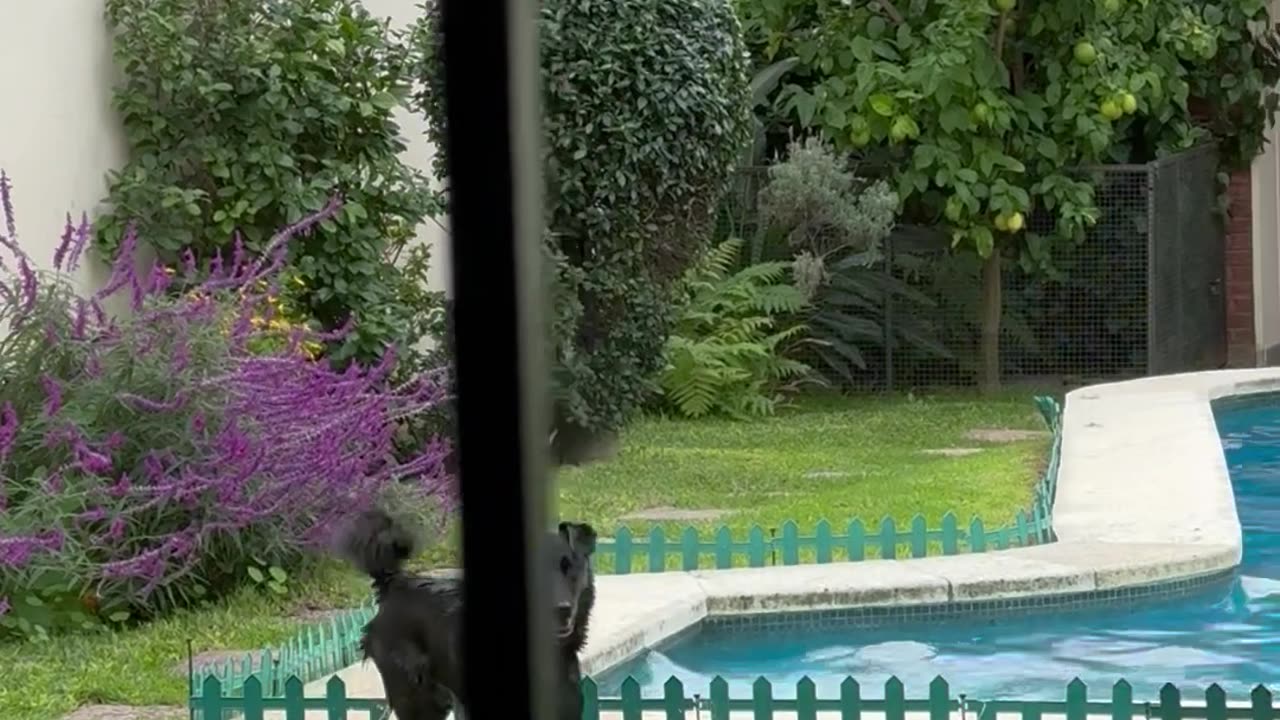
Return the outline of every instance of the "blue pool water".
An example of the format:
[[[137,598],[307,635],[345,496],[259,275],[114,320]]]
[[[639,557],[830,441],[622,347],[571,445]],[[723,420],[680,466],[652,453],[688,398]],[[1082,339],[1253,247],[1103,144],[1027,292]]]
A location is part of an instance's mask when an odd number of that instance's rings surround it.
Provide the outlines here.
[[[661,696],[661,684],[673,674],[684,682],[688,693],[707,695],[710,679],[718,674],[728,680],[733,696],[750,696],[750,684],[762,675],[774,683],[776,697],[794,697],[795,682],[807,675],[817,684],[819,697],[838,697],[840,681],[853,675],[862,685],[864,697],[882,697],[883,682],[894,674],[904,681],[909,696],[923,697],[931,678],[945,676],[954,691],[975,699],[1062,699],[1066,681],[1079,676],[1095,695],[1109,696],[1109,687],[1122,677],[1134,685],[1135,698],[1154,699],[1160,685],[1170,681],[1201,693],[1208,683],[1219,682],[1233,698],[1244,698],[1253,685],[1280,681],[1280,396],[1261,403],[1234,403],[1217,411],[1217,419],[1233,481],[1244,538],[1244,561],[1236,579],[1188,597],[1122,608],[898,625],[869,629],[826,625],[816,629],[765,630],[709,627],[596,678],[603,694],[616,695],[623,679],[629,675],[639,681],[646,696]]]

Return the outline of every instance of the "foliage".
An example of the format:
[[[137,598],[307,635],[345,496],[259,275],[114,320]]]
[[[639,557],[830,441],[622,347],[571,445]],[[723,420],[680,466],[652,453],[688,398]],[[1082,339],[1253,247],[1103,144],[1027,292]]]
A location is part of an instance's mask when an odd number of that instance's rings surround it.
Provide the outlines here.
[[[342,372],[312,361],[304,343],[341,338],[292,327],[284,344],[258,343],[273,330],[273,298],[289,242],[340,211],[336,202],[279,234],[257,255],[238,243],[228,264],[199,268],[190,253],[178,269],[155,261],[146,273],[136,270],[137,235],[126,231],[107,286],[89,297],[78,296],[69,278],[92,231],[88,223],[68,224],[54,258],[54,273],[41,273],[17,244],[7,179],[0,176],[6,223],[0,242],[7,279],[0,286],[0,317],[11,331],[0,343],[0,508],[0,593],[9,611],[0,615],[0,632],[39,636],[58,626],[89,627],[159,613],[225,592],[237,582],[264,572],[283,591],[288,569],[354,511],[386,492],[402,488],[448,500],[450,487],[440,467],[444,443],[435,440],[400,462],[387,457],[399,419],[428,411],[444,394],[437,375],[426,374],[396,388],[386,385],[394,351],[366,372],[355,365]],[[130,313],[110,318],[102,304],[116,293],[127,293]],[[186,279],[192,289],[175,297],[171,285]]]
[[[668,288],[706,245],[712,230],[717,203],[750,135],[748,66],[738,20],[727,0],[550,0],[540,10],[544,168],[547,203],[547,255],[554,280],[557,403],[562,420],[590,430],[618,428],[647,393],[654,375],[661,369],[663,344],[669,328]],[[443,149],[446,127],[437,4],[429,4],[414,33],[423,85],[418,101],[429,120],[434,144]],[[446,169],[442,155],[437,169],[443,178]]]
[[[782,398],[782,392],[811,377],[809,366],[785,356],[788,344],[796,342],[807,329],[801,324],[786,321],[805,307],[805,295],[789,282],[789,262],[763,262],[733,271],[744,243],[732,238],[709,250],[703,259],[688,270],[678,288],[677,320],[665,350],[666,367],[659,379],[665,404],[687,418],[717,413],[737,417],[772,415]]]
[[[797,56],[801,61],[776,99],[801,127],[820,130],[841,147],[877,156],[893,176],[908,219],[943,223],[950,229],[952,244],[988,259],[983,268],[981,383],[988,389],[998,384],[1002,257],[1015,258],[1028,273],[1051,269],[1055,254],[1084,240],[1086,229],[1099,220],[1091,183],[1073,171],[1083,166],[1111,162],[1145,162],[1213,138],[1223,146],[1231,167],[1248,167],[1276,107],[1275,86],[1280,77],[1277,37],[1264,0],[1213,0],[1192,4],[1171,0],[1090,0],[948,2],[914,0],[904,3],[814,3],[809,0],[741,1],[745,25],[762,59]],[[1193,99],[1208,103],[1209,130],[1197,125]],[[1044,229],[1027,229],[1032,211],[1043,211],[1049,219]]]
[[[853,385],[855,371],[867,366],[862,347],[883,347],[885,302],[890,295],[899,302],[892,342],[943,354],[947,352],[935,342],[925,311],[933,307],[931,299],[883,271],[883,242],[895,225],[897,197],[884,181],[864,182],[848,168],[848,158],[817,138],[810,138],[802,143],[792,142],[787,159],[770,167],[768,184],[759,192],[760,221],[784,236],[789,254],[793,257],[797,284],[813,307],[807,323],[811,329],[813,347],[830,377]]]
[[[1142,161],[1154,154],[1185,149],[1203,137],[1192,122],[1188,101],[1191,92],[1243,109],[1274,105],[1270,79],[1274,60],[1272,30],[1253,40],[1245,24],[1266,18],[1265,2],[1210,2],[1192,7],[1172,0],[1106,0],[1084,3],[1061,0],[1002,10],[987,4],[912,1],[906,13],[874,11],[870,6],[812,5],[804,0],[779,3],[744,3],[744,11],[766,57],[779,53],[799,55],[804,81],[788,85],[778,96],[802,126],[818,128],[844,148],[887,146],[902,163],[895,180],[902,200],[946,218],[956,243],[974,248],[984,258],[998,245],[1021,238],[1028,267],[1048,262],[1052,241],[1081,239],[1085,228],[1097,219],[1090,185],[1067,174],[1072,166],[1109,161]],[[1051,210],[1056,222],[1048,236],[1019,233],[1034,205]],[[1243,63],[1209,82],[1209,65],[1227,56]],[[1252,126],[1230,130],[1233,136],[1250,137],[1259,132],[1261,115],[1249,110]]]
[[[407,49],[356,0],[293,0],[285,2],[178,0],[107,0],[107,14],[114,30],[114,54],[123,76],[113,99],[123,119],[131,152],[128,164],[110,177],[110,211],[99,222],[99,247],[108,258],[114,255],[131,221],[164,261],[173,263],[188,249],[203,263],[216,255],[237,232],[250,250],[260,251],[276,230],[322,208],[332,191],[344,193],[343,211],[322,223],[292,254],[292,272],[305,281],[305,288],[290,288],[301,309],[332,331],[354,314],[358,326],[333,352],[336,360],[377,358],[385,345],[406,340],[415,309],[396,293],[400,273],[388,257],[441,205],[422,175],[399,160],[405,146],[392,113],[406,98]]]

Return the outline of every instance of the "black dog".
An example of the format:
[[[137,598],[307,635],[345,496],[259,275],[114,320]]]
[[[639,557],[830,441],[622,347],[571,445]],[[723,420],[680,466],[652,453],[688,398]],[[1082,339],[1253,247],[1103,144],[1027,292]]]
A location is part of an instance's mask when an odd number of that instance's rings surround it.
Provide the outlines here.
[[[462,685],[461,642],[462,579],[453,577],[417,577],[403,573],[404,562],[415,554],[418,545],[414,534],[384,511],[373,509],[360,516],[343,539],[341,552],[372,579],[379,606],[376,615],[364,628],[361,646],[365,659],[372,661],[381,675],[391,709],[399,720],[443,720],[452,708],[459,720],[467,704]],[[582,710],[579,653],[586,640],[587,628],[594,602],[594,580],[590,559],[596,547],[596,533],[590,525],[564,522],[548,543],[547,572],[552,573],[556,615],[547,622],[556,635],[560,665],[557,674],[558,719],[580,720]]]

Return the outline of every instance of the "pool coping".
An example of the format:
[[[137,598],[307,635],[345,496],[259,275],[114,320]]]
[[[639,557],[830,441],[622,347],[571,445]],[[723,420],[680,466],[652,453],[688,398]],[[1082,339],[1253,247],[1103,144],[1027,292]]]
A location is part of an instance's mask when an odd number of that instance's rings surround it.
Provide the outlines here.
[[[1063,409],[1061,455],[1053,518],[1056,543],[977,554],[897,560],[598,577],[597,609],[583,660],[584,673],[599,674],[710,619],[767,617],[806,612],[900,608],[906,617],[932,611],[998,610],[1123,601],[1126,597],[1159,595],[1217,581],[1233,572],[1241,560],[1242,540],[1229,473],[1210,403],[1221,398],[1280,391],[1280,367],[1176,374],[1088,386],[1067,393]]]
[[[582,664],[584,674],[599,674],[700,625],[704,620],[731,617],[747,622],[801,613],[896,609],[906,617],[935,608],[1015,610],[1020,608],[1119,602],[1127,598],[1197,587],[1229,576],[1239,564],[1242,551],[1241,529],[1211,402],[1224,397],[1280,391],[1280,367],[1176,374],[1088,386],[1067,393],[1063,409],[1060,465],[1052,522],[1057,542],[970,555],[756,568],[598,576],[597,600]],[[338,673],[345,681],[381,694],[381,684],[372,666],[357,665]],[[321,689],[326,678],[309,684]]]

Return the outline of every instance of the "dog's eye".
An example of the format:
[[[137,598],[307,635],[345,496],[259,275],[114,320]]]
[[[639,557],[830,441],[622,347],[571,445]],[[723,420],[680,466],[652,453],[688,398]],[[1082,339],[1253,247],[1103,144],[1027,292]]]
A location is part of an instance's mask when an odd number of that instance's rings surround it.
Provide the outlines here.
[[[562,556],[560,560],[560,569],[561,573],[566,574],[569,572],[572,566],[572,562],[568,557]]]

